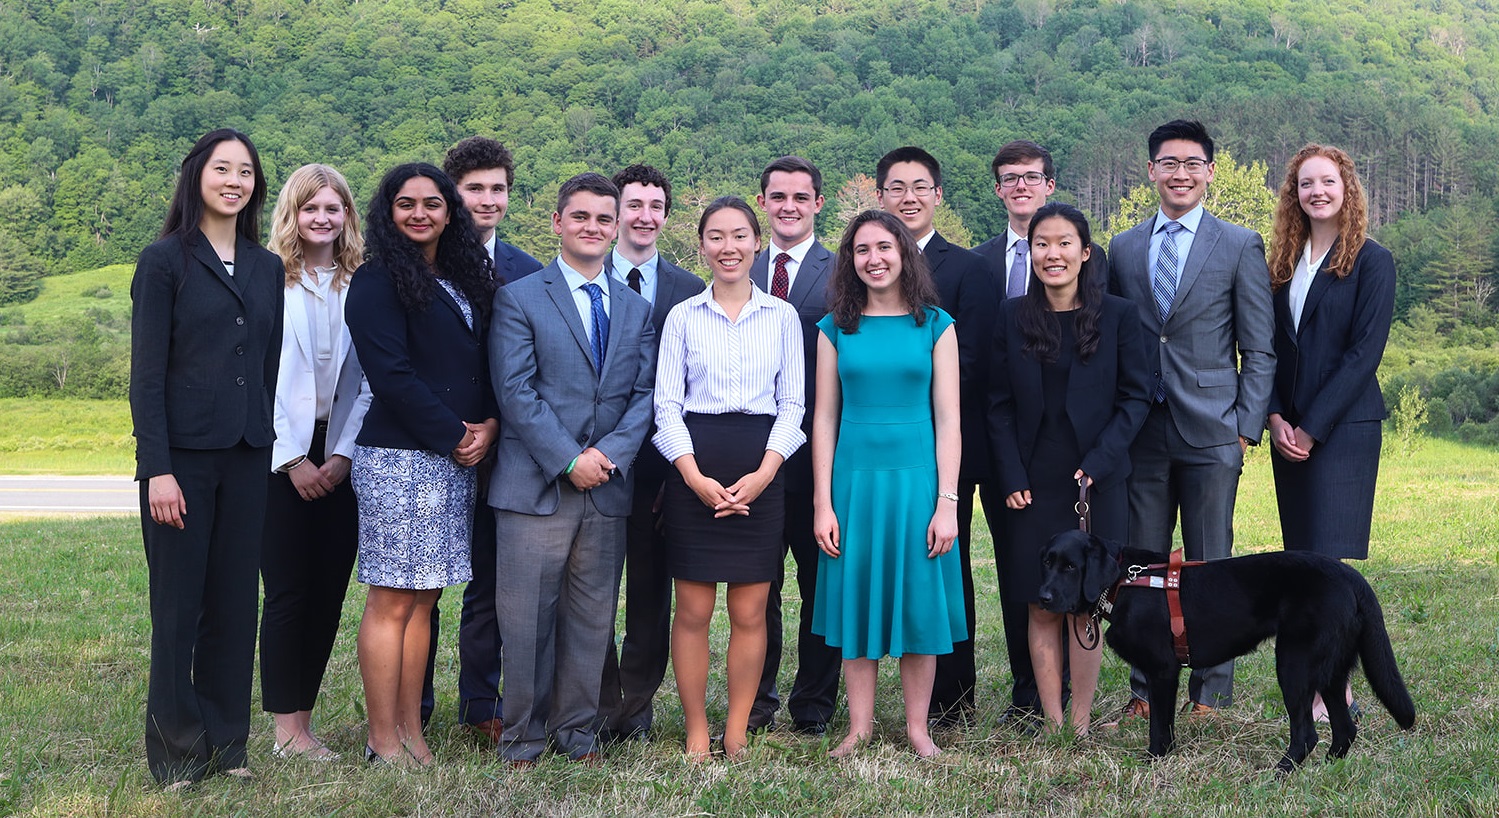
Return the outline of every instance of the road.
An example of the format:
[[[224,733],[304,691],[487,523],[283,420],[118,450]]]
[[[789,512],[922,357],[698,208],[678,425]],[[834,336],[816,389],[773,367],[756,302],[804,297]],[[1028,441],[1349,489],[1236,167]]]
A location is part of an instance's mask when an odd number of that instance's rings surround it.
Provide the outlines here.
[[[139,513],[139,496],[135,482],[129,476],[0,476],[0,513],[79,514],[92,514]]]

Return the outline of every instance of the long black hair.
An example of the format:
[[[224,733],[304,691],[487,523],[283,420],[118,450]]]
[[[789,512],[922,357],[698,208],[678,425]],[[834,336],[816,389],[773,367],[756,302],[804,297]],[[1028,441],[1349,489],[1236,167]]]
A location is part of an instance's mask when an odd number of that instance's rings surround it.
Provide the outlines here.
[[[253,188],[247,202],[237,215],[236,228],[238,236],[256,244],[260,243],[260,219],[267,194],[265,178],[257,150],[247,135],[233,129],[223,128],[208,132],[196,142],[182,161],[177,182],[165,222],[158,238],[177,237],[184,240],[190,239],[198,229],[205,211],[201,188],[202,175],[216,145],[224,141],[236,140],[245,146],[251,158],[254,180]]]
[[[424,309],[431,303],[434,276],[447,280],[463,292],[476,314],[487,319],[496,287],[492,262],[455,184],[437,167],[428,163],[406,163],[396,167],[385,174],[371,199],[366,216],[366,248],[370,258],[378,260],[388,270],[403,305],[407,310]],[[396,196],[407,181],[419,176],[431,179],[446,203],[449,221],[439,237],[434,263],[429,267],[421,248],[399,231],[393,220],[392,211]]]
[[[938,294],[927,263],[910,231],[899,218],[883,210],[871,209],[857,214],[847,226],[840,240],[835,260],[828,301],[835,325],[847,335],[856,332],[868,300],[868,288],[856,273],[853,260],[853,247],[856,234],[860,227],[870,223],[876,223],[894,236],[901,261],[901,270],[897,285],[917,326],[924,325],[929,307],[937,306]]]
[[[1020,299],[1016,309],[1018,324],[1025,341],[1023,351],[1046,363],[1054,362],[1058,357],[1061,341],[1059,330],[1045,315],[1051,310],[1043,285],[1035,272],[1036,255],[1033,251],[1030,256],[1032,265],[1028,290]],[[1077,297],[1079,305],[1073,320],[1076,339],[1076,354],[1085,364],[1097,350],[1099,343],[1098,326],[1102,310],[1103,292],[1102,282],[1093,281],[1094,265],[1083,261],[1077,283]],[[1027,235],[1028,244],[1033,244],[1037,226],[1048,219],[1061,218],[1071,223],[1077,232],[1082,248],[1091,248],[1091,231],[1086,216],[1075,207],[1061,202],[1051,202],[1041,207],[1032,218]]]

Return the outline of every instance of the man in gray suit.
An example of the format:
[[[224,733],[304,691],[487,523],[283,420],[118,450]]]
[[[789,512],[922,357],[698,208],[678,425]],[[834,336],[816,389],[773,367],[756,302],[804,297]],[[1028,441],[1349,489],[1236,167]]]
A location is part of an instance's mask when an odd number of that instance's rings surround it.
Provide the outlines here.
[[[660,518],[660,493],[670,466],[652,444],[644,444],[635,462],[633,503],[626,529],[625,632],[617,653],[612,637],[606,653],[600,707],[602,740],[647,739],[653,722],[652,700],[663,680],[669,656],[672,583],[666,565]],[[612,180],[622,193],[619,236],[608,265],[609,275],[652,303],[651,320],[657,339],[669,311],[678,303],[701,292],[706,287],[700,278],[661,257],[656,242],[672,207],[671,183],[658,169],[636,163],[613,175]]]
[[[534,765],[549,739],[573,761],[597,761],[596,725],[603,665],[612,629],[625,550],[625,520],[631,510],[631,465],[651,423],[656,341],[648,302],[603,272],[618,221],[619,191],[606,177],[585,172],[562,185],[552,227],[561,238],[561,255],[544,269],[497,291],[490,337],[491,370],[502,419],[497,463],[487,499],[495,510],[497,537],[497,607],[505,655],[501,756],[520,768]]]
[[[1200,122],[1177,120],[1157,128],[1149,137],[1149,174],[1161,198],[1160,213],[1114,238],[1109,249],[1111,290],[1136,302],[1148,335],[1158,338],[1151,361],[1155,375],[1152,409],[1129,454],[1135,469],[1129,479],[1131,544],[1167,555],[1179,515],[1187,559],[1220,559],[1231,555],[1234,502],[1245,449],[1261,437],[1274,370],[1272,301],[1262,239],[1255,231],[1222,222],[1204,210],[1201,203],[1214,174],[1214,143]],[[1193,713],[1231,704],[1233,661],[1192,672],[1188,687]],[[1149,717],[1145,677],[1132,671],[1133,697],[1124,715]]]
[[[802,430],[810,435],[815,399],[816,324],[827,312],[825,295],[833,256],[815,237],[815,218],[824,205],[821,172],[807,159],[786,155],[770,163],[761,174],[761,192],[756,201],[769,219],[770,242],[751,267],[751,279],[761,290],[786,300],[797,309],[804,335],[806,411]],[[812,482],[809,446],[802,447],[785,464],[785,545],[794,557],[801,600],[798,631],[798,668],[787,703],[794,729],[806,735],[822,735],[835,710],[842,654],[811,631],[819,550],[812,535]],[[751,731],[773,727],[779,701],[776,683],[782,651],[782,581],[773,582],[767,601],[765,669],[748,724]]]

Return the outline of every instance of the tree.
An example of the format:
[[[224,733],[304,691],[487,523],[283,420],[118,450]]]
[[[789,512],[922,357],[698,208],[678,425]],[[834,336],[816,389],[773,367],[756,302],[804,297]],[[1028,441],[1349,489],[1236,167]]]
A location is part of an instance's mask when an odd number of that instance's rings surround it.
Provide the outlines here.
[[[1270,236],[1276,195],[1266,186],[1267,166],[1263,161],[1255,161],[1246,166],[1235,161],[1227,150],[1219,149],[1215,157],[1216,171],[1203,200],[1204,208],[1222,220],[1253,229],[1263,237]],[[1134,187],[1123,198],[1102,237],[1094,237],[1105,246],[1111,238],[1150,217],[1159,207],[1159,197],[1153,182]]]
[[[41,292],[41,279],[45,272],[44,265],[30,253],[22,242],[9,234],[0,234],[0,305],[25,303],[35,298]]]

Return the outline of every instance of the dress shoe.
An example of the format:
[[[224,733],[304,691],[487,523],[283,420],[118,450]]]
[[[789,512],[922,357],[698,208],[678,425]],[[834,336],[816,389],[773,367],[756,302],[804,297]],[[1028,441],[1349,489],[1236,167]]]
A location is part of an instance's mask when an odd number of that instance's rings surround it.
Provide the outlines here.
[[[799,720],[794,722],[793,729],[796,733],[809,736],[819,737],[825,735],[827,728],[827,723],[823,721]]]
[[[1099,728],[1117,728],[1123,723],[1135,719],[1141,719],[1148,722],[1150,715],[1150,706],[1148,702],[1136,697],[1132,697],[1119,714],[1111,720],[1099,724]]]
[[[340,760],[340,755],[333,751],[320,741],[315,744],[299,750],[278,744],[273,744],[273,757],[279,759],[299,759],[317,762],[331,762]]]
[[[570,759],[571,763],[594,768],[603,767],[604,759],[602,753],[595,751],[591,751],[580,756]]]
[[[747,734],[754,735],[770,732],[776,730],[777,724],[773,717],[761,725],[751,724],[747,726]]]
[[[488,738],[490,741],[497,742],[499,741],[504,730],[504,725],[502,719],[495,718],[475,724],[467,724],[466,726],[470,731]]]
[[[1210,716],[1215,714],[1216,708],[1205,704],[1195,702],[1189,702],[1189,705],[1185,708],[1185,712],[1188,717],[1197,717]]]

